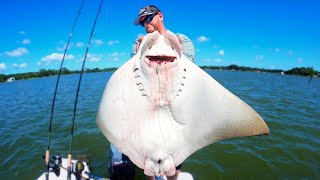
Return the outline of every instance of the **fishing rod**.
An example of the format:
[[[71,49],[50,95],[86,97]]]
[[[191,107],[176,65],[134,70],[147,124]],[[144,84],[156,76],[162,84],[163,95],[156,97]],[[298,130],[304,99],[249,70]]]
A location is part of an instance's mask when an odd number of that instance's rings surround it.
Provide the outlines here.
[[[76,111],[77,107],[78,97],[80,89],[81,82],[83,73],[86,60],[87,55],[91,42],[91,41],[94,31],[101,9],[102,5],[104,0],[101,0],[101,2],[96,16],[95,19],[91,32],[88,42],[84,58],[82,65],[82,67],[79,79],[78,84],[77,90],[76,97],[74,105],[73,117],[72,122],[72,126],[70,136],[69,152],[68,154],[67,169],[68,171],[67,180],[71,180],[71,168],[72,152],[73,134],[75,122]]]
[[[49,163],[50,157],[50,147],[52,123],[54,109],[56,97],[57,91],[58,86],[62,69],[65,58],[66,53],[70,43],[75,26],[79,16],[81,13],[82,8],[85,1],[86,0],[83,0],[77,14],[72,27],[71,31],[69,35],[68,41],[64,50],[64,52],[60,67],[58,74],[58,75],[54,92],[53,102],[52,102],[50,119],[49,123],[48,136],[48,141],[45,156],[45,172],[46,180],[50,179],[49,178],[49,171],[50,167]]]

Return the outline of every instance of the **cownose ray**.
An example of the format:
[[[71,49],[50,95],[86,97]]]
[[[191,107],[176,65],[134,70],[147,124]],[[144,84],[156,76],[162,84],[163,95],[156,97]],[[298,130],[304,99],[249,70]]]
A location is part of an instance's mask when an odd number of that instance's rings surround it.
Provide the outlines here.
[[[268,126],[257,112],[244,102],[221,85],[204,71],[185,57],[182,52],[181,46],[175,34],[169,31],[162,35],[156,31],[146,35],[140,45],[137,54],[118,69],[109,80],[102,97],[96,120],[97,124],[104,136],[122,152],[129,157],[131,161],[144,171],[145,175],[164,175],[171,176],[175,174],[175,167],[179,165],[194,152],[208,145],[220,140],[236,137],[269,134]]]

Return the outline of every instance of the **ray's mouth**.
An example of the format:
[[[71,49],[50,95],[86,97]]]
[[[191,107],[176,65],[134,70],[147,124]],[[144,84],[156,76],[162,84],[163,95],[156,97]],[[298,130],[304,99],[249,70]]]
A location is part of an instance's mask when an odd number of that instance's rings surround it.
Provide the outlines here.
[[[151,55],[145,57],[148,58],[150,62],[155,62],[159,64],[164,63],[170,62],[174,62],[176,59],[176,57],[174,56],[160,56],[162,55],[158,56],[149,56]]]

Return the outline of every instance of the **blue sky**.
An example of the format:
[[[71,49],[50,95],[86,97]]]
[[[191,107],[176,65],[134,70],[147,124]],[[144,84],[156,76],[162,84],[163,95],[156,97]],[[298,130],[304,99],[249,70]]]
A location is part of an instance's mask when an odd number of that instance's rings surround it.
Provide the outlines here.
[[[134,1],[123,0],[121,1],[105,1],[99,18],[89,52],[86,64],[86,68],[95,68],[118,67],[130,59],[130,53],[133,41],[139,36],[145,33],[142,27],[133,25],[133,21],[141,7],[150,4],[158,6],[164,14],[165,27],[173,32],[186,34],[193,42],[196,49],[196,64],[201,65],[226,66],[233,64],[244,66],[286,70],[296,67],[311,67],[320,71],[320,0],[277,0],[243,1],[231,0],[217,1],[201,0],[193,1],[171,0],[138,0]],[[82,0],[41,0],[0,0],[0,7],[1,38],[0,53],[0,74],[7,74],[37,71],[42,68],[47,69],[59,69],[64,48],[67,41],[77,12]],[[86,0],[73,34],[72,42],[68,51],[64,67],[73,70],[81,69],[81,65],[91,30],[100,0]]]

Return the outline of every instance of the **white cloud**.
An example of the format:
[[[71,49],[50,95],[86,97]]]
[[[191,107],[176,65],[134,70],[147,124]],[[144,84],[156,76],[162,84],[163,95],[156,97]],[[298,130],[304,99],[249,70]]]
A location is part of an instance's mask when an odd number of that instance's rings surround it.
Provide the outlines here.
[[[215,63],[219,63],[223,62],[223,60],[219,58],[217,59],[204,59],[203,61],[210,63],[215,62]]]
[[[256,60],[258,61],[262,61],[264,58],[264,56],[262,55],[256,55]]]
[[[224,54],[224,50],[219,50],[217,53],[217,55],[223,56]]]
[[[84,46],[84,43],[82,42],[76,42],[78,43],[71,42],[70,44],[69,42],[68,49],[69,50],[72,48],[77,47],[75,48],[80,48]],[[67,45],[67,43],[63,42],[59,42],[59,44],[64,44],[60,46],[62,47],[57,47],[57,49],[56,47],[57,51],[62,52],[64,52]]]
[[[114,57],[110,60],[115,61],[119,61],[119,58],[118,57]]]
[[[42,58],[41,57],[41,62],[47,62],[47,65],[52,61],[54,60],[61,61],[63,57],[63,54],[56,53],[52,53],[52,54],[46,56]],[[72,55],[66,55],[65,58],[65,60],[69,60],[74,59],[74,56]]]
[[[275,66],[271,65],[268,67],[271,69],[275,69]]]
[[[99,45],[97,46],[104,44],[104,41],[95,39],[94,41],[93,39],[93,44],[95,45]]]
[[[220,47],[217,45],[213,45],[213,49],[214,48],[216,49]]]
[[[275,52],[280,52],[280,49],[279,48],[275,48]]]
[[[108,45],[111,45],[120,43],[120,41],[116,40],[112,40],[108,42]]]
[[[22,44],[30,44],[32,42],[28,39],[24,39],[22,42]]]
[[[99,61],[102,59],[102,55],[100,54],[92,54],[88,53],[87,55],[88,61],[98,62]]]
[[[303,58],[299,57],[298,56],[297,61],[298,63],[302,63],[303,62]]]
[[[196,39],[200,42],[205,42],[209,40],[208,38],[204,36],[201,36]]]
[[[293,55],[294,54],[293,50],[289,50],[288,53],[288,55]]]
[[[114,61],[118,61],[120,57],[124,56],[125,54],[126,53],[121,53],[116,52],[112,53],[108,55],[109,59],[109,60]]]
[[[27,63],[23,63],[19,65],[20,68],[24,68],[28,66],[28,64]]]
[[[68,50],[75,48],[81,48],[87,45],[86,43],[80,42],[70,42],[68,46]],[[61,46],[56,48],[58,51],[64,51],[67,45],[67,43],[62,41],[60,41],[58,46]],[[101,40],[94,39],[91,41],[91,45],[95,45],[98,46],[104,44],[105,42]]]
[[[76,47],[83,47],[84,45],[85,44],[81,42],[77,42],[79,43],[76,43]]]
[[[19,31],[18,33],[22,35],[25,35],[27,33],[24,31]]]
[[[26,63],[18,64],[14,63],[13,66],[14,67],[20,68],[24,68],[27,67],[28,64]]]
[[[0,71],[4,71],[7,70],[6,64],[4,63],[0,63]]]
[[[27,49],[25,48],[19,47],[21,48],[18,48],[14,50],[9,52],[5,52],[5,54],[11,57],[14,57],[23,56],[24,54],[28,54],[29,53]]]
[[[117,52],[116,52],[109,54],[111,57],[119,56],[119,53]]]
[[[59,50],[60,52],[65,50],[63,49],[65,48],[59,47],[56,48],[58,52]]]

